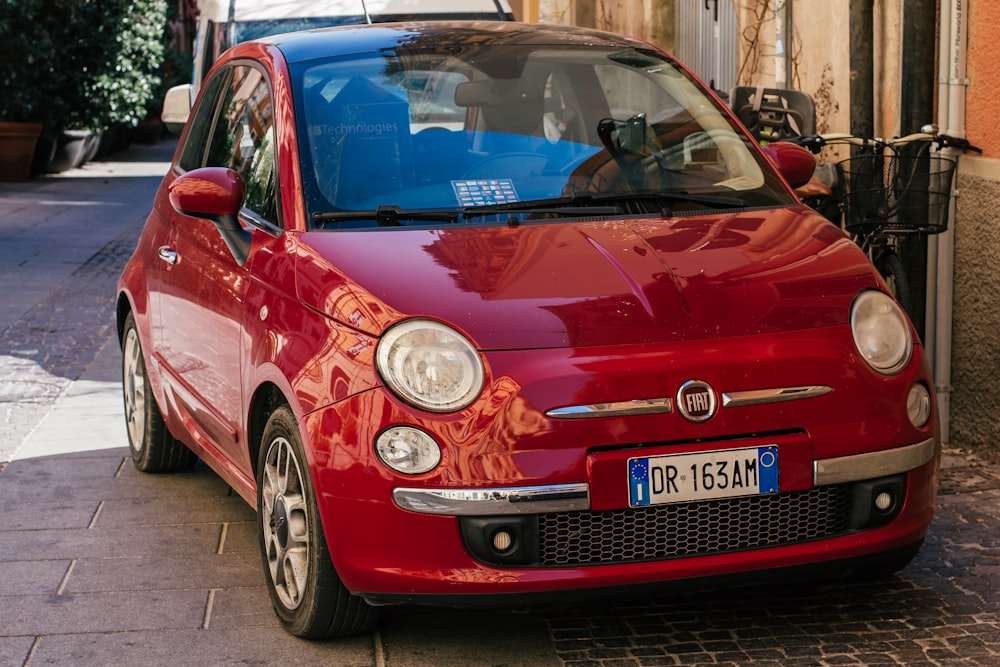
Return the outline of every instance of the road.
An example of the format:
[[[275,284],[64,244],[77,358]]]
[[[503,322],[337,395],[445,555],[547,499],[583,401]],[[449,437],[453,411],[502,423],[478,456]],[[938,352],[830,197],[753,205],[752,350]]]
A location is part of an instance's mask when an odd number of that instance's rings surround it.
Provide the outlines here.
[[[80,665],[323,664],[384,667],[475,666],[632,667],[670,665],[1000,665],[1000,474],[971,450],[952,445],[946,453],[938,508],[928,541],[915,562],[896,577],[882,582],[843,582],[686,595],[545,609],[472,612],[410,607],[386,608],[380,629],[369,635],[336,642],[305,642],[283,633],[270,609],[257,553],[253,512],[204,466],[180,475],[141,475],[130,466],[122,418],[118,349],[114,334],[114,285],[140,231],[149,204],[172,153],[172,142],[132,147],[108,161],[25,183],[0,183],[0,547],[0,665]]]

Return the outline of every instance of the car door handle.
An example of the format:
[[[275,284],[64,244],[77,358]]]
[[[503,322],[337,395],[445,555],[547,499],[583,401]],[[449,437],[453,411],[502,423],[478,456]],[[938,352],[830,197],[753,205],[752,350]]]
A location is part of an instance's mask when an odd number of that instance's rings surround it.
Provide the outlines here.
[[[158,248],[157,254],[160,259],[171,265],[176,265],[180,258],[177,252],[166,246],[162,246]]]

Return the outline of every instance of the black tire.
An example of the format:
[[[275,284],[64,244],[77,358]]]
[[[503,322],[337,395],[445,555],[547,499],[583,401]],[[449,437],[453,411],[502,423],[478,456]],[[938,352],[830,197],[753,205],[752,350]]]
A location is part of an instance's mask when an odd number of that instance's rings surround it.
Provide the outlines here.
[[[341,582],[334,568],[319,517],[315,494],[295,419],[288,406],[281,406],[272,413],[264,430],[257,471],[257,499],[260,548],[267,586],[277,617],[288,632],[301,638],[316,639],[350,636],[370,630],[378,619],[376,610],[359,597],[350,594]]]
[[[122,363],[123,397],[126,426],[133,464],[140,471],[150,473],[179,471],[191,468],[197,459],[194,453],[171,435],[165,424],[150,386],[134,316],[130,313],[126,319],[122,339]]]
[[[913,314],[913,301],[909,284],[902,262],[896,253],[891,250],[884,250],[877,258],[875,264],[878,271],[882,276],[896,300],[912,320]]]

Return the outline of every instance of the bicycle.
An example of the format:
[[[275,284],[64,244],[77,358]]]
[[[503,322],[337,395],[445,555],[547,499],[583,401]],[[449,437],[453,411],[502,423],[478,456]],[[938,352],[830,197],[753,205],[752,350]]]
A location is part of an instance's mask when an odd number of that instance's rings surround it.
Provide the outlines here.
[[[831,134],[791,137],[784,140],[802,145],[817,155],[826,145],[849,145],[855,149],[853,155],[836,163],[837,182],[832,185],[831,196],[838,200],[844,229],[868,256],[903,309],[912,317],[914,313],[912,292],[899,251],[902,237],[937,234],[947,230],[952,184],[957,160],[939,153],[941,149],[951,148],[963,151],[983,152],[967,140],[938,133],[935,126],[927,125],[918,132],[888,140],[863,138],[848,134]]]

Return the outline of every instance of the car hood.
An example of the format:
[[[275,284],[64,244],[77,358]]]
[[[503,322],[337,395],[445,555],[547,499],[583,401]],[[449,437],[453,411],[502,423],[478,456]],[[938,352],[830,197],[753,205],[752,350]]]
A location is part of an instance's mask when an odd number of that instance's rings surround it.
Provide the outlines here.
[[[848,323],[851,303],[858,290],[877,284],[873,269],[858,248],[835,226],[802,206],[788,209],[688,217],[523,224],[516,226],[456,226],[443,229],[389,229],[358,231],[320,231],[304,233],[298,246],[297,290],[303,303],[374,336],[402,317],[428,317],[446,322],[466,333],[480,349],[513,349],[642,343],[740,336]]]

